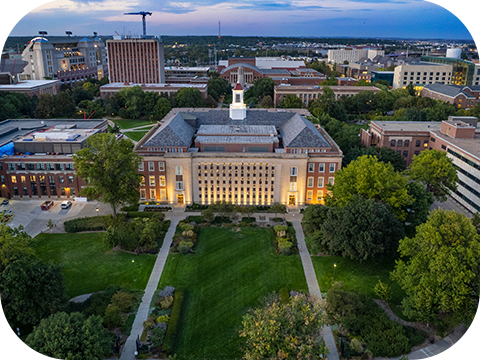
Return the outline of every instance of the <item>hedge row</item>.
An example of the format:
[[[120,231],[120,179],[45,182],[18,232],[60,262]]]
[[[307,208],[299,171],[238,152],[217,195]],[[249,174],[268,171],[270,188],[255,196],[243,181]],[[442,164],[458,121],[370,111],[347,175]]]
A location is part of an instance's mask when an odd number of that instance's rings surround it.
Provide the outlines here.
[[[97,216],[80,218],[69,220],[64,222],[65,230],[68,233],[73,233],[85,231],[102,231],[106,230],[107,226],[107,219],[110,217],[108,216]]]
[[[154,216],[161,216],[158,214],[164,214],[161,212],[146,212],[134,211],[130,211],[128,212],[127,213],[127,218],[150,218]],[[163,220],[163,217],[162,218]]]
[[[179,326],[182,305],[186,291],[178,289],[175,292],[171,315],[166,332],[163,344],[162,350],[171,355],[174,351],[176,338]]]

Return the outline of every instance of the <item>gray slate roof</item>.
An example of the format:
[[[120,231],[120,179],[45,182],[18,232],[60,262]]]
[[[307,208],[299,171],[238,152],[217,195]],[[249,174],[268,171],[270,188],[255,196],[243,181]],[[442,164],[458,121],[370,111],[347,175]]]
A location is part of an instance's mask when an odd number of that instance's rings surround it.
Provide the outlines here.
[[[165,123],[157,130],[156,134],[149,139],[145,142],[144,147],[155,146],[190,146],[195,130],[193,127],[186,123],[181,114],[180,113]]]
[[[290,147],[321,147],[330,148],[331,146],[315,127],[315,126],[302,116],[296,113],[286,112],[275,112],[256,110],[246,110],[246,119],[242,120],[233,120],[229,118],[229,109],[221,110],[216,109],[209,111],[190,112],[186,113],[181,112],[177,114],[171,119],[166,121],[141,147],[162,146],[190,146],[196,130],[205,125],[225,125],[239,127],[247,125],[244,129],[248,129],[248,126],[255,125],[257,126],[262,125],[274,126],[280,133],[283,139],[283,146]],[[196,129],[184,120],[187,116],[189,121],[196,116]]]
[[[440,93],[453,98],[461,94],[465,95],[468,98],[472,98],[474,99],[475,97],[471,95],[464,91],[462,90],[466,87],[464,86],[452,85],[447,85],[439,83],[436,83],[432,84],[428,84],[424,86],[424,88]]]

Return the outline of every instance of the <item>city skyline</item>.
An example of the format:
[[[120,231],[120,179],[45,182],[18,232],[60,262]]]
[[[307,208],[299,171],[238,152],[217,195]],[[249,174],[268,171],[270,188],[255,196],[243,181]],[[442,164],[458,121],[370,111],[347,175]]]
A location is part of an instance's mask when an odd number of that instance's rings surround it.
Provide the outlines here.
[[[454,15],[440,6],[426,1],[409,0],[403,1],[381,0],[369,0],[315,1],[303,0],[278,2],[274,1],[248,2],[209,0],[194,3],[186,1],[166,2],[160,5],[148,0],[125,1],[103,0],[86,1],[82,0],[60,0],[47,3],[31,11],[16,24],[10,34],[16,36],[36,35],[39,30],[45,30],[51,35],[64,35],[67,29],[77,35],[87,35],[95,31],[102,35],[123,34],[142,34],[141,16],[124,16],[123,12],[152,11],[152,16],[147,17],[147,33],[151,35],[218,35],[218,21],[221,21],[221,34],[239,36],[347,37],[411,38],[434,39],[456,39],[467,40],[472,39],[472,35],[461,21]]]

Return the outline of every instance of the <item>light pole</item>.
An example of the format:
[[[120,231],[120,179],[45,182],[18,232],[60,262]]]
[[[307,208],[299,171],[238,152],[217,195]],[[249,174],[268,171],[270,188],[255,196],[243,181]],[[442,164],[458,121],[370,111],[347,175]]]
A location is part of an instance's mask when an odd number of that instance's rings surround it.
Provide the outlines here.
[[[334,268],[333,276],[333,280],[332,285],[334,283],[335,275],[335,271],[337,264],[335,263],[333,264]]]
[[[96,213],[98,217],[99,214],[99,207],[96,207]]]
[[[134,263],[135,263],[135,259],[133,258],[132,257],[132,261],[134,269],[134,281],[136,281],[136,271]]]

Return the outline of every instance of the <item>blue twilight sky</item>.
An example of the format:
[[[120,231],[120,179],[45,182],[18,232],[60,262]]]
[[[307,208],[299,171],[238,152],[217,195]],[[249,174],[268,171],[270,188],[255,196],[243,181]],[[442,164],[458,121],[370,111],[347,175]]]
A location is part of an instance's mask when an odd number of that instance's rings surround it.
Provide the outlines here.
[[[151,35],[216,35],[218,31],[218,21],[221,21],[221,35],[298,36],[318,36],[381,37],[471,39],[470,33],[459,19],[447,10],[435,4],[420,0],[289,0],[282,1],[268,0],[206,0],[192,1],[124,0],[59,0],[50,2],[30,12],[13,29],[10,35],[35,35],[40,30],[45,30],[51,35],[64,35],[66,30],[70,30],[76,35],[88,35],[95,31],[100,34],[111,35],[115,32],[122,33],[140,34],[142,29],[140,16],[123,16],[123,12],[152,11],[153,15],[147,18],[147,33]]]

